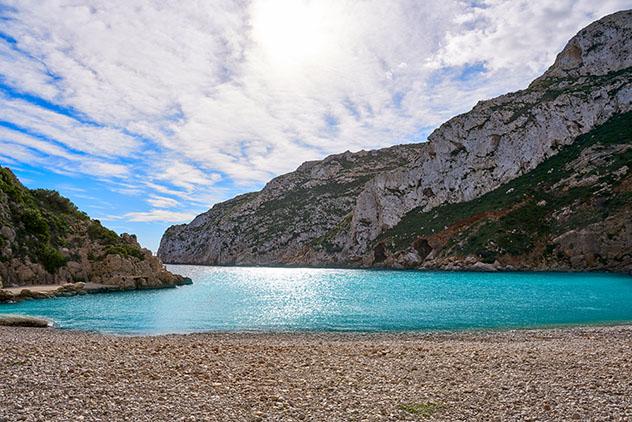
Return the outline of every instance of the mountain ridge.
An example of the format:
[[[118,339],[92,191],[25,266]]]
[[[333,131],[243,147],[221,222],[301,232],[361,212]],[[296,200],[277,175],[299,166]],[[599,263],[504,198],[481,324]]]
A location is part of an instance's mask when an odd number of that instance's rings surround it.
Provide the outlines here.
[[[243,218],[249,214],[224,214],[220,216],[212,210],[199,216],[190,224],[168,229],[162,239],[158,254],[164,261],[219,265],[301,265],[362,267],[381,266],[425,267],[423,253],[415,259],[406,258],[406,262],[389,260],[395,251],[389,251],[387,243],[376,243],[376,239],[397,226],[407,214],[416,209],[425,213],[439,206],[474,200],[531,171],[583,135],[632,109],[632,53],[632,10],[609,15],[587,26],[571,39],[550,68],[525,89],[480,102],[470,111],[450,119],[431,134],[426,143],[415,146],[412,155],[385,169],[375,169],[371,178],[354,180],[362,186],[338,195],[341,201],[354,204],[328,214],[317,208],[317,217],[326,221],[315,231],[282,219],[265,212],[271,203],[256,193],[239,196],[253,210],[259,210],[259,219]],[[238,231],[279,225],[278,236],[267,243],[219,229],[224,218],[231,219]],[[275,179],[269,188],[280,198],[297,191],[292,185],[282,182],[293,178],[294,172]],[[289,197],[285,204],[294,208],[290,215],[308,215],[314,211],[308,204],[296,207]],[[329,157],[320,162],[301,165],[312,168],[323,165]],[[329,193],[323,188],[322,195],[312,192],[318,199]],[[288,247],[288,238],[299,239]]]

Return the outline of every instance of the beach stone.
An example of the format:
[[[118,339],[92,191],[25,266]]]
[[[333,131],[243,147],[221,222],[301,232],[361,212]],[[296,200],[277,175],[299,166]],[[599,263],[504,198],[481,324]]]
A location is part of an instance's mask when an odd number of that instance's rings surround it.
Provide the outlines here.
[[[0,326],[0,404],[0,414],[16,421],[19,414],[30,420],[106,420],[252,420],[256,417],[272,421],[298,420],[331,421],[362,420],[406,421],[421,420],[454,421],[565,420],[578,413],[582,420],[632,420],[632,348],[632,327],[628,326],[438,333],[219,333],[155,336],[116,336],[70,330],[35,330]],[[419,416],[418,410],[429,411],[429,416]],[[210,375],[211,381],[198,375],[202,372]]]
[[[45,328],[51,325],[50,321],[46,319],[28,316],[16,315],[0,315],[0,326],[17,327],[26,327]]]

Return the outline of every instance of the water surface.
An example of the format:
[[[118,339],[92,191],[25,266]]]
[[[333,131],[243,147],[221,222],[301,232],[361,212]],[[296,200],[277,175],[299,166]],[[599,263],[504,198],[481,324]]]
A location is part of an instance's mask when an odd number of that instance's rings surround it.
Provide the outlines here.
[[[82,329],[124,334],[156,334],[210,331],[387,331],[516,328],[554,325],[611,323],[632,321],[632,276],[588,273],[580,274],[556,273],[488,273],[261,268],[231,268],[184,266],[169,266],[170,270],[192,278],[195,284],[174,289],[124,292],[21,302],[17,304],[0,305],[0,313],[21,313],[51,318],[62,328]]]

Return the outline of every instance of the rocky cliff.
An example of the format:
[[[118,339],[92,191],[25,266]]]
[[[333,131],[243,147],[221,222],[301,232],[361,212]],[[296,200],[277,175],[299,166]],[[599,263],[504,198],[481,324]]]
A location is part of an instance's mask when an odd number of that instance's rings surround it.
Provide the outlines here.
[[[106,286],[110,289],[128,289],[169,287],[190,282],[182,277],[171,273],[165,269],[160,260],[149,251],[140,247],[135,236],[126,234],[120,236],[104,227],[96,220],[91,219],[68,200],[54,191],[44,190],[31,190],[24,187],[9,169],[0,167],[0,288],[45,284],[57,284],[77,282],[85,282]]]
[[[410,211],[395,225],[385,230],[370,244],[373,254],[368,257],[373,265],[451,269],[566,270],[604,270],[629,272],[632,268],[632,111],[611,117],[606,123],[577,138],[573,144],[566,146],[532,170],[471,201],[444,204],[430,210],[418,207]]]
[[[164,261],[206,264],[270,264],[419,267],[496,267],[554,269],[629,269],[630,264],[625,255],[630,249],[629,215],[615,204],[627,204],[628,133],[621,128],[630,122],[628,113],[632,108],[632,11],[624,11],[605,17],[580,31],[559,54],[554,64],[526,89],[478,103],[470,112],[453,118],[432,133],[425,144],[329,157],[321,162],[303,164],[296,172],[275,179],[260,193],[247,194],[218,205],[189,224],[170,228],[162,239],[159,255]],[[553,174],[565,168],[565,178],[545,186],[536,184],[544,167]],[[516,230],[524,235],[522,248],[512,248],[503,243],[517,241],[504,230]],[[534,215],[551,230],[536,237],[537,224],[530,225],[527,220]],[[505,201],[475,207],[473,201],[504,196]],[[621,129],[616,135],[602,137],[612,126]],[[584,139],[600,134],[600,141],[592,144]],[[590,196],[573,197],[579,187]],[[492,242],[471,246],[474,238]],[[579,164],[597,165],[586,173]],[[598,233],[621,230],[618,236]],[[365,157],[371,157],[365,166],[357,166]],[[599,255],[595,252],[603,247],[610,252]],[[520,189],[506,184],[520,181]]]
[[[349,221],[357,197],[363,187],[370,179],[383,172],[395,169],[404,164],[410,164],[419,153],[421,144],[410,144],[373,151],[332,155],[321,161],[305,162],[296,171],[273,179],[259,192],[246,194],[216,205],[209,211],[196,217],[190,224],[173,226],[167,230],[161,241],[158,256],[170,263],[180,263],[226,265],[269,264],[293,262],[299,262],[307,244],[328,234]]]

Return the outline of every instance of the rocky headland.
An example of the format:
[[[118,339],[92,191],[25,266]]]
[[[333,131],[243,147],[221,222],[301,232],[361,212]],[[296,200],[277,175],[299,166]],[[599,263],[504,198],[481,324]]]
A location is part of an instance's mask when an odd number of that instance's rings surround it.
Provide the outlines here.
[[[34,298],[44,298],[60,295],[70,295],[106,291],[170,287],[191,283],[189,279],[169,272],[157,257],[148,250],[141,247],[133,235],[125,234],[120,236],[78,210],[74,204],[54,191],[38,189],[34,190],[24,187],[9,169],[0,167],[0,302]]]
[[[218,204],[188,224],[169,227],[162,239],[158,255],[164,262],[213,265],[289,265],[493,270],[632,271],[632,77],[632,10],[609,15],[581,30],[560,53],[552,66],[525,89],[479,103],[470,111],[447,121],[431,134],[427,143],[333,155],[323,160],[302,164],[296,171],[271,180],[262,191],[246,194]]]

